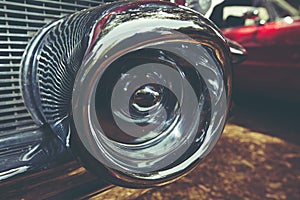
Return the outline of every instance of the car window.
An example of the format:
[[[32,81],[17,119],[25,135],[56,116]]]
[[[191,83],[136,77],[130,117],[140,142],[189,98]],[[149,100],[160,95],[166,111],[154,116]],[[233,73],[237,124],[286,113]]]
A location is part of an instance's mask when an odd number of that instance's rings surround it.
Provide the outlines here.
[[[222,16],[223,22],[223,27],[225,28],[243,26],[249,26],[254,25],[258,22],[263,23],[269,20],[269,15],[267,9],[263,7],[243,6],[227,6],[223,8],[223,18]],[[250,13],[249,12],[255,13],[256,11],[257,15],[256,17],[252,16],[252,17],[246,15],[246,13]]]
[[[285,1],[281,0],[274,0],[269,2],[270,4],[274,9],[276,13],[276,18],[280,19],[288,16],[292,17],[299,16],[299,11],[291,5]]]

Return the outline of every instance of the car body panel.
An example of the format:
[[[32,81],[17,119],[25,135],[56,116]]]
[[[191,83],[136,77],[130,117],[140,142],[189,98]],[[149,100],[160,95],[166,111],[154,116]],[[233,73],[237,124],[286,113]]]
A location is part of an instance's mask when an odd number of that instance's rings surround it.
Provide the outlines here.
[[[286,99],[294,101],[300,100],[300,79],[298,78],[300,74],[300,41],[299,37],[300,33],[300,17],[293,17],[287,16],[285,17],[260,24],[259,22],[249,26],[239,26],[227,28],[223,28],[222,31],[226,37],[239,43],[246,48],[248,55],[247,60],[243,63],[234,67],[234,86],[237,94],[247,92],[254,93],[275,98]]]

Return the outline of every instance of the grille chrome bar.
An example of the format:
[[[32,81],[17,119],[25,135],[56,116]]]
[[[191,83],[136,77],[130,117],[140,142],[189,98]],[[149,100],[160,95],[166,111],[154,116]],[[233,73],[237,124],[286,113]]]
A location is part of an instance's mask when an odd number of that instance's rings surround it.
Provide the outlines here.
[[[1,19],[4,20],[8,22],[14,22],[29,23],[39,23],[37,24],[41,23],[44,23],[44,21],[36,19],[22,19],[14,17],[9,17],[5,16],[5,17]]]
[[[20,3],[11,2],[7,1],[0,1],[0,5],[5,4],[7,6],[13,6],[18,7],[24,10],[29,9],[27,8],[32,9],[43,9],[43,11],[53,11],[58,12],[56,11],[67,13],[72,13],[75,11],[61,8],[57,9],[58,8],[53,8],[44,6],[40,7],[42,6],[32,5],[31,3],[31,5]]]
[[[16,14],[22,16],[29,16],[34,17],[32,16],[42,17],[46,17],[55,19],[60,17],[64,15],[54,15],[43,13],[38,13],[26,11],[22,12],[14,10],[8,9],[1,9],[0,7],[0,12],[5,12],[7,14]]]
[[[17,71],[10,71],[10,73],[9,71],[10,75],[17,75],[20,73]],[[0,70],[0,80],[2,75],[5,76],[7,75],[7,72],[6,71],[2,72]],[[0,90],[1,92],[1,88]]]
[[[14,62],[15,63],[16,61],[20,61],[22,58],[22,57],[20,54],[19,56],[20,52],[19,54],[15,55],[17,54],[11,54],[14,52],[10,52],[7,57],[6,55],[4,56],[0,56],[0,61],[2,64],[5,60],[12,61],[8,63]],[[15,51],[14,53],[16,53]],[[22,52],[20,53],[22,54]]]
[[[36,31],[40,29],[38,28],[33,27],[19,26],[4,25],[0,25],[0,28],[3,29],[10,29],[23,30],[32,31]]]
[[[2,88],[4,87],[0,88],[0,92],[3,91],[8,91],[17,90],[20,88],[17,86],[10,86],[12,87],[8,87]]]
[[[2,117],[0,117],[1,122],[2,121],[6,121],[12,119],[14,120],[22,118],[28,117],[31,115],[29,113],[21,114],[14,114],[16,113]],[[1,124],[0,126],[1,128]]]
[[[27,131],[34,130],[38,128],[33,121],[24,104],[20,86],[20,64],[22,57],[22,55],[29,41],[39,29],[48,23],[65,15],[80,10],[101,4],[104,1],[88,0],[0,0],[0,137],[20,133],[22,130]]]
[[[32,124],[32,120],[28,119],[27,120],[23,120],[20,122],[11,123],[3,124],[0,126],[3,128],[8,128],[12,126],[10,125],[15,125],[22,126]]]
[[[14,49],[2,48],[4,49],[0,49],[0,52],[8,52],[9,51],[14,53],[17,52],[22,52],[25,50],[23,49]]]
[[[4,113],[8,113],[22,111],[24,110],[24,107],[20,106],[22,107],[16,107],[4,109],[1,109],[1,110],[0,114]]]
[[[18,104],[23,104],[24,103],[23,99],[19,99],[19,100],[10,101],[0,102],[0,106],[11,106],[9,105],[13,106],[16,106]],[[0,132],[0,134],[2,130],[0,129],[1,130]]]
[[[7,94],[1,95],[0,93],[0,99],[3,98],[17,97],[21,95],[18,93],[10,93],[12,94]],[[2,111],[3,110],[0,111],[1,113]]]
[[[12,78],[8,79],[0,79],[0,83],[17,83],[18,84],[19,83],[19,79],[15,78]],[[1,56],[0,58],[1,60]]]
[[[32,37],[27,34],[22,34],[12,33],[14,34],[10,33],[0,33],[0,37],[13,37],[11,36],[16,37],[20,38],[18,39],[26,38],[30,38]]]

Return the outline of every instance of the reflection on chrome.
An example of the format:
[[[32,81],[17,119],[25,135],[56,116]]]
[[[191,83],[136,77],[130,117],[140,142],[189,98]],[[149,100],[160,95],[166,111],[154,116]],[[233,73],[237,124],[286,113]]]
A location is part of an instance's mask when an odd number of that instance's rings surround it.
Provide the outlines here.
[[[230,103],[231,83],[231,64],[228,43],[212,23],[196,12],[167,2],[146,1],[144,2],[119,2],[82,11],[60,20],[45,28],[31,44],[27,51],[35,53],[35,58],[27,57],[24,62],[24,72],[24,81],[23,88],[25,97],[38,103],[30,108],[37,121],[48,124],[54,132],[66,144],[70,144],[71,149],[89,170],[117,184],[132,187],[143,187],[161,185],[177,179],[194,167],[214,146],[224,127]],[[34,70],[26,68],[27,63],[35,66]],[[33,93],[26,91],[29,86]],[[33,80],[40,84],[30,84]],[[74,24],[83,24],[80,27]]]

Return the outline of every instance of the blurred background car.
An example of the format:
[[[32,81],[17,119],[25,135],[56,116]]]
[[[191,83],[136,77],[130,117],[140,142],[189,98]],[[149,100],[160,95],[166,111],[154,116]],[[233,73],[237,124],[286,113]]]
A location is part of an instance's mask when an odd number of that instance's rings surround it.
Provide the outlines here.
[[[212,11],[210,18],[222,31],[226,37],[237,42],[246,48],[248,52],[248,57],[246,61],[234,67],[234,94],[241,96],[246,95],[258,95],[269,98],[281,99],[292,101],[298,101],[300,98],[300,81],[299,77],[300,73],[300,41],[299,37],[300,33],[299,1],[293,0],[225,0],[218,3]],[[187,5],[201,12],[201,3],[197,4],[198,6]]]

